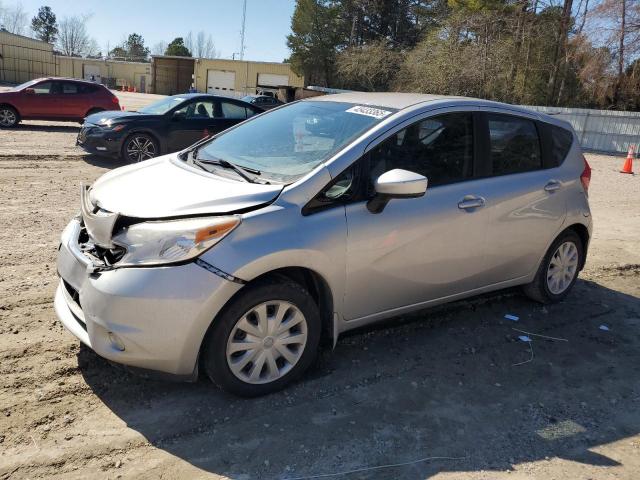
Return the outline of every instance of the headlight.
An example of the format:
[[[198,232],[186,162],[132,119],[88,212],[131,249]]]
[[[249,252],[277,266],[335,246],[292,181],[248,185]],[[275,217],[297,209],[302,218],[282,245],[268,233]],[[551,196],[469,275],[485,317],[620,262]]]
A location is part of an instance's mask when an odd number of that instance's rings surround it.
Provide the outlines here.
[[[225,216],[221,217],[198,218],[169,221],[151,221],[133,225],[113,237],[113,243],[125,247],[127,251],[116,266],[144,266],[174,263],[188,260],[197,257],[217,243],[240,224],[240,216]]]
[[[113,132],[118,132],[124,129],[126,125],[122,124],[113,124],[112,120],[108,120],[101,126],[106,129]]]

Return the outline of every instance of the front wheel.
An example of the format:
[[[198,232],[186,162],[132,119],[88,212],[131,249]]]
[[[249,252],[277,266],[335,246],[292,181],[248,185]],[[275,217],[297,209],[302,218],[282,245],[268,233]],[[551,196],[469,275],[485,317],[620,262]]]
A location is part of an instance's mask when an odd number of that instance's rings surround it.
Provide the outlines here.
[[[279,390],[301,376],[316,358],[320,337],[320,319],[318,306],[308,292],[301,286],[285,277],[274,277],[246,287],[216,319],[206,338],[203,353],[203,363],[207,374],[213,382],[226,391],[243,397],[255,397]]]
[[[531,298],[542,303],[550,303],[557,302],[566,297],[576,281],[583,258],[583,246],[580,238],[574,231],[566,231],[555,240],[547,252],[533,281],[524,287],[525,294]]]
[[[16,110],[9,106],[2,106],[0,109],[0,128],[11,128],[16,126],[19,122],[19,116]]]
[[[157,141],[149,135],[140,133],[136,133],[129,136],[124,142],[122,155],[125,160],[134,163],[150,159],[156,157],[159,153],[159,147]]]

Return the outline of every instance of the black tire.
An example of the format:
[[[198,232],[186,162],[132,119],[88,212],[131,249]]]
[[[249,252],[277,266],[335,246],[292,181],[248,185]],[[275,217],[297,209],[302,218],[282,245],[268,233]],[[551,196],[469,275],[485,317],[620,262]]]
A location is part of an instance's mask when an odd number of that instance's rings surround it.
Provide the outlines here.
[[[20,116],[16,109],[8,105],[0,106],[0,128],[13,128],[17,126],[20,121]]]
[[[122,146],[121,155],[124,160],[134,163],[154,158],[160,154],[159,143],[153,136],[143,133],[133,133],[126,138]]]
[[[299,378],[306,371],[316,358],[319,346],[321,333],[321,321],[318,306],[304,287],[283,276],[273,276],[247,286],[231,301],[215,319],[204,341],[201,360],[206,374],[214,383],[227,392],[244,397],[255,397],[278,391]],[[236,325],[255,307],[270,301],[285,301],[296,307],[302,314],[306,323],[306,343],[298,360],[286,373],[267,383],[256,384],[244,381],[232,372],[227,356],[227,345]],[[251,360],[247,365],[250,371],[256,367]],[[266,365],[259,369],[269,371]],[[250,353],[245,351],[242,355]],[[283,357],[277,359],[283,361]]]
[[[524,293],[530,298],[544,304],[559,302],[567,296],[573,287],[577,279],[580,267],[584,262],[584,250],[582,242],[579,236],[573,230],[567,230],[558,236],[546,253],[532,282],[523,287]],[[548,278],[549,267],[552,259],[559,247],[568,241],[575,245],[577,252],[577,267],[570,282],[563,291],[559,293],[555,293],[551,291]]]

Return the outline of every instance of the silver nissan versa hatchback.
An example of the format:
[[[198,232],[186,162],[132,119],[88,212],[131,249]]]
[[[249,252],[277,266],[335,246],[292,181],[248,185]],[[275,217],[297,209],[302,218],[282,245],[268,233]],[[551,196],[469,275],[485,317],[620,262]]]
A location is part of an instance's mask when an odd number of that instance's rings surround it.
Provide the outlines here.
[[[474,99],[398,93],[346,93],[296,102],[255,117],[181,152],[112,170],[81,191],[81,213],[63,230],[57,266],[61,279],[55,298],[55,311],[68,330],[105,359],[192,380],[201,368],[220,388],[241,396],[254,396],[276,391],[300,376],[310,366],[322,341],[334,344],[342,332],[403,313],[519,284],[528,296],[540,302],[555,302],[567,296],[584,264],[592,226],[587,194],[591,172],[570,126],[564,121],[513,106]]]

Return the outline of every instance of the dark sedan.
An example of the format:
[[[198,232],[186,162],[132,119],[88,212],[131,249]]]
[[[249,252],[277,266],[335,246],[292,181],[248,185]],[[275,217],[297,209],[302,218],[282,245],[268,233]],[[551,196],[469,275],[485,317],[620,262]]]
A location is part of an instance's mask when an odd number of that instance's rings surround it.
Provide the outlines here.
[[[146,160],[156,156],[181,150],[207,136],[216,134],[265,110],[237,99],[205,94],[184,94],[167,97],[135,112],[103,112],[87,117],[77,137],[77,144],[90,153],[122,158],[131,162]]]
[[[255,106],[259,107],[263,109],[271,109],[285,104],[272,96],[264,95],[248,95],[241,99]]]

